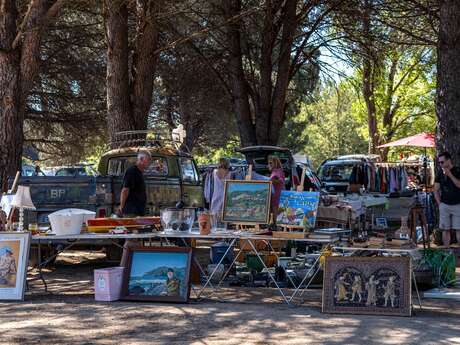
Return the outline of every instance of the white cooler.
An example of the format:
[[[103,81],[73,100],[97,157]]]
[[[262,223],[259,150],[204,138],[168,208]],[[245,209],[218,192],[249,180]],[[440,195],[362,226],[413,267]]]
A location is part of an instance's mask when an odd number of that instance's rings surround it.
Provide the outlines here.
[[[52,233],[58,235],[71,235],[80,234],[82,226],[89,219],[94,219],[96,213],[88,210],[72,208],[64,209],[52,213],[48,215],[50,221]]]

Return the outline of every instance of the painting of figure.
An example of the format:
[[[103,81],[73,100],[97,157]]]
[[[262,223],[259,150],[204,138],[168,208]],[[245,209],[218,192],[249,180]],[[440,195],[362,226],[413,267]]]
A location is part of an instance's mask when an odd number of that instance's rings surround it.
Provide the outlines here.
[[[30,233],[22,232],[2,232],[0,235],[0,300],[22,300],[24,296],[24,292],[26,276],[28,265],[28,260],[30,241]]]
[[[125,273],[124,284],[124,299],[181,302],[187,302],[189,295],[189,290],[190,264],[191,252],[189,248],[170,248],[166,247],[154,248],[146,247],[148,248],[133,248],[129,254],[129,266]]]

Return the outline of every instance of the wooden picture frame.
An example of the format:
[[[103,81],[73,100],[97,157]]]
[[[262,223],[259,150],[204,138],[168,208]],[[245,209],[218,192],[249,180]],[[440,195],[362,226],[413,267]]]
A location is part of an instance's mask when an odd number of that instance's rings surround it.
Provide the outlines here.
[[[145,301],[170,302],[175,302],[184,303],[188,301],[190,293],[190,280],[192,256],[192,248],[170,247],[134,247],[128,249],[128,256],[127,265],[123,276],[122,295],[122,300]]]
[[[251,181],[225,180],[224,202],[222,212],[222,218],[223,222],[257,224],[268,224],[270,220],[270,205],[272,185],[270,181]]]
[[[324,274],[322,308],[322,313],[361,314],[404,316],[411,316],[411,261],[409,257],[350,257],[331,256],[326,257]]]
[[[24,300],[24,295],[25,291],[27,274],[29,260],[30,240],[32,235],[28,232],[0,232],[0,300]]]

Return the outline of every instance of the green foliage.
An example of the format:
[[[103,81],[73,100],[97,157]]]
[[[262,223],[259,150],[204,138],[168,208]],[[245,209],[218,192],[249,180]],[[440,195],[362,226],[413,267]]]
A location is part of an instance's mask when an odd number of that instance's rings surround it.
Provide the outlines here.
[[[397,46],[387,51],[386,55],[382,56],[379,66],[378,76],[374,81],[374,97],[380,145],[382,144],[422,132],[435,132],[435,92],[436,86],[434,64],[435,58],[432,49],[413,47]],[[361,97],[355,100],[352,106],[352,114],[363,124],[367,124],[367,110],[363,98]],[[351,83],[355,85],[362,85],[364,81],[359,68],[351,79]],[[364,125],[360,133],[367,139],[369,135],[367,129]],[[392,148],[390,153],[401,151],[401,148]],[[387,152],[382,152],[384,157]]]
[[[300,135],[294,134],[291,139],[306,143],[299,151],[308,155],[315,167],[317,167],[326,159],[338,155],[353,153],[365,153],[367,149],[367,144],[365,139],[362,134],[362,127],[366,125],[352,115],[352,104],[357,101],[357,96],[350,84],[342,81],[338,86],[331,84],[327,84],[320,90],[316,96],[316,100],[310,104],[303,104],[300,113],[290,123],[297,124],[303,128]]]
[[[199,164],[214,164],[218,162],[219,158],[232,158],[230,157],[244,158],[241,154],[236,152],[236,149],[240,147],[239,137],[234,136],[227,143],[225,147],[215,149],[211,149],[208,151],[198,151],[194,152],[194,157],[198,165]]]

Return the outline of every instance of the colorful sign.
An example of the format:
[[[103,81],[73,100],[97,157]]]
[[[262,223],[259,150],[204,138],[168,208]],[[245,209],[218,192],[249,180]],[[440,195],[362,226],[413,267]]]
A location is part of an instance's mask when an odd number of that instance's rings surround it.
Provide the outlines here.
[[[287,225],[305,228],[313,228],[315,225],[320,193],[318,192],[306,192],[282,191],[281,194],[279,206],[279,212],[277,218],[277,225]]]

